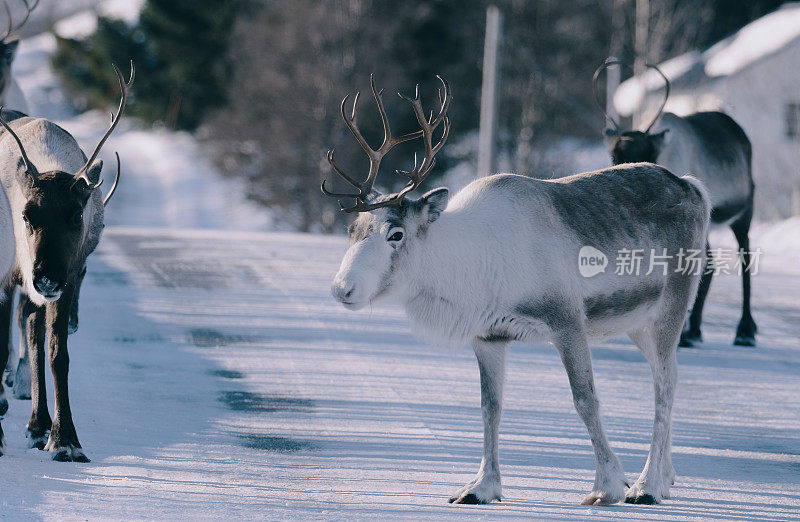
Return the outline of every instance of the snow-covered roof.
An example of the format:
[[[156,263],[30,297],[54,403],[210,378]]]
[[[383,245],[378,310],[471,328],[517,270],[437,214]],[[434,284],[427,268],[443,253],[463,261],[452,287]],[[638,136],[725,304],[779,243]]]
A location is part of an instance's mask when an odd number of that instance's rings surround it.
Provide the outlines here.
[[[800,42],[800,2],[791,2],[783,5],[778,9],[750,23],[734,34],[718,42],[703,52],[692,51],[663,62],[658,66],[670,80],[673,85],[684,86],[694,85],[703,81],[733,75],[751,64],[784,48],[792,42]],[[634,112],[641,104],[646,92],[664,88],[663,80],[655,71],[649,70],[643,74],[630,78],[621,84],[614,95],[614,105],[620,114],[628,115]]]

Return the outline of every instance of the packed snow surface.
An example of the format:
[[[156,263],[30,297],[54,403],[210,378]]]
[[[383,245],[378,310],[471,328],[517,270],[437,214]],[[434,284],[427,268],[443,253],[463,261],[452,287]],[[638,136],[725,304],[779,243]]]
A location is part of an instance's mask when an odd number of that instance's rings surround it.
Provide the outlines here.
[[[800,351],[798,340],[800,277],[765,272],[754,278],[754,308],[760,330],[758,348],[731,347],[738,310],[738,279],[725,275],[715,280],[707,307],[704,346],[679,352],[679,381],[674,426],[674,460],[678,478],[670,499],[658,506],[585,507],[578,504],[594,481],[594,459],[586,432],[574,411],[566,375],[552,346],[511,345],[500,447],[504,502],[485,506],[452,506],[445,500],[472,477],[480,463],[482,432],[478,370],[470,349],[440,349],[414,341],[401,309],[376,304],[370,311],[350,312],[333,302],[327,288],[347,243],[344,238],[294,234],[111,227],[91,260],[82,295],[80,330],[70,338],[72,408],[80,439],[92,463],[54,463],[45,452],[25,448],[24,430],[31,402],[13,399],[3,424],[10,447],[0,462],[0,512],[12,519],[61,519],[288,518],[335,519],[412,518],[723,519],[790,520],[800,514]],[[604,424],[631,481],[644,466],[652,425],[652,387],[649,366],[629,340],[621,339],[594,346],[593,359]]]

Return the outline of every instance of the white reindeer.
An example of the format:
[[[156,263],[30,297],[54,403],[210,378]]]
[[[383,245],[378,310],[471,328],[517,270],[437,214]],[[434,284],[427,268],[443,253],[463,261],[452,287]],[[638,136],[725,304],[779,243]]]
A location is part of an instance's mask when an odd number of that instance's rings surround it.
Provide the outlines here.
[[[30,6],[27,0],[23,0],[27,12],[20,23],[14,24],[9,4],[4,0],[3,4],[8,20],[8,25],[4,34],[0,39],[0,106],[16,110],[25,113],[29,112],[27,99],[12,75],[12,66],[19,43],[19,38],[12,35],[15,31],[19,30],[27,21],[32,11],[38,5],[39,0]],[[6,368],[7,374],[5,382],[8,386],[14,383],[13,346],[8,346],[11,354]],[[4,408],[4,402],[0,398],[0,411]],[[29,398],[30,393],[28,385],[26,394],[21,394]],[[0,396],[4,391],[0,389]],[[20,394],[14,393],[19,398]]]
[[[10,282],[16,258],[16,250],[11,207],[8,199],[3,191],[0,191],[0,287],[5,287]],[[8,408],[8,404],[2,384],[0,382],[0,416],[4,415]],[[0,425],[0,456],[4,455],[5,445],[5,440],[1,423]],[[3,301],[5,297],[0,291],[0,308],[6,304]]]
[[[350,246],[332,283],[332,295],[347,308],[357,310],[379,298],[391,297],[404,305],[414,333],[443,344],[471,344],[479,364],[484,428],[483,458],[477,476],[449,499],[456,503],[486,503],[501,497],[498,442],[507,346],[511,341],[553,342],[561,357],[571,385],[575,408],[588,429],[597,464],[594,486],[583,504],[657,503],[668,496],[675,477],[670,455],[671,412],[676,384],[676,350],[687,306],[695,294],[699,275],[679,270],[681,251],[703,250],[711,205],[702,185],[692,177],[678,178],[659,166],[645,163],[624,165],[547,182],[507,173],[475,180],[449,200],[447,188],[434,189],[413,202],[404,197],[426,178],[448,133],[450,93],[444,79],[440,111],[426,119],[418,96],[409,99],[422,130],[397,138],[392,135],[380,93],[371,85],[386,135],[382,146],[374,151],[356,128],[357,97],[350,116],[345,113],[346,96],[342,103],[342,117],[370,159],[369,175],[363,183],[345,174],[328,154],[332,166],[358,193],[336,193],[321,187],[326,195],[355,198],[356,204],[342,210],[360,213],[349,229]],[[603,431],[593,379],[589,341],[618,335],[627,333],[651,364],[655,393],[655,421],[649,456],[640,477],[631,487]],[[581,277],[578,264],[579,250],[589,245],[610,256],[625,248],[673,255],[662,269],[617,276],[611,269],[590,277]],[[397,143],[422,136],[426,157],[410,172],[400,172],[411,180],[401,192],[384,196],[372,189],[382,157]],[[442,139],[433,145],[433,134],[441,124]]]
[[[102,162],[98,157],[100,150],[118,123],[124,111],[128,91],[135,77],[132,62],[130,80],[126,83],[118,69],[114,67],[120,85],[121,99],[117,114],[112,117],[111,124],[88,159],[70,133],[46,119],[15,116],[9,123],[0,114],[0,124],[4,130],[0,137],[0,180],[12,212],[12,227],[16,248],[12,277],[3,288],[4,297],[0,309],[0,337],[7,340],[11,324],[11,296],[17,286],[23,287],[31,308],[24,313],[31,374],[32,415],[27,427],[30,447],[51,451],[54,460],[88,462],[79,442],[71,413],[67,384],[69,367],[67,343],[69,320],[74,294],[89,255],[98,243],[103,225],[103,199],[99,191]],[[46,396],[44,375],[45,333],[49,339],[49,360],[55,386],[55,415],[51,421]],[[8,352],[8,342],[0,342],[0,367],[5,367]],[[120,173],[119,158],[117,154],[117,181]]]

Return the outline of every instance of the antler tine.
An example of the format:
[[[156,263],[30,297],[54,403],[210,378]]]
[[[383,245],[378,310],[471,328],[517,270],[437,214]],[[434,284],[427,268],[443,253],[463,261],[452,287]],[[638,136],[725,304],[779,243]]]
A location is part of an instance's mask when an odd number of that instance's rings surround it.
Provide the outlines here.
[[[384,140],[379,150],[380,151],[385,149],[386,153],[391,148],[398,144],[418,137],[422,135],[422,131],[420,130],[397,137],[393,136],[386,111],[384,105],[382,97],[383,89],[377,91],[374,84],[374,75],[370,74],[371,89],[377,105],[383,126],[384,134]]]
[[[346,108],[346,104],[350,97],[350,93],[342,100],[341,107],[341,115],[346,124],[364,151],[370,158],[373,157],[376,152],[368,144],[359,130],[356,124],[359,95],[360,97],[360,91],[355,94],[350,117],[347,115]]]
[[[601,73],[612,65],[623,65],[621,61],[619,60],[606,59],[604,63],[595,71],[592,81],[592,87],[595,100],[599,108],[605,117],[614,127],[618,133],[621,129],[619,125],[606,111],[605,104],[601,103],[599,96],[598,80]]]
[[[2,115],[3,106],[0,106],[0,124],[13,138],[16,142],[20,151],[25,167],[27,173],[35,179],[38,174],[38,172],[35,167],[29,159],[20,139],[16,133],[11,128]]]
[[[126,105],[128,92],[134,81],[135,75],[135,68],[132,59],[130,63],[131,69],[129,81],[125,82],[123,77],[117,66],[112,64],[119,83],[121,93],[121,97],[117,113],[113,118],[108,129],[102,137],[89,158],[82,168],[75,174],[76,179],[84,179],[89,187],[96,188],[99,184],[93,185],[86,175],[86,172],[96,159],[105,142],[118,124],[124,111]]]
[[[121,167],[120,160],[118,152],[115,152],[117,163],[117,170],[114,181],[108,193],[105,197],[103,201],[103,206],[105,207],[115,192],[118,185],[120,175]],[[97,186],[101,186],[102,180],[101,181]]]
[[[665,83],[665,94],[664,99],[658,111],[653,119],[645,131],[646,135],[650,131],[653,126],[662,114],[669,97],[670,91],[670,83],[666,75],[662,72],[660,68],[655,65],[651,64],[646,64],[647,68],[653,69],[664,79]]]
[[[419,124],[422,128],[422,132],[425,151],[425,156],[418,166],[415,158],[414,168],[410,171],[398,171],[398,173],[410,178],[415,188],[425,179],[435,164],[435,156],[443,146],[449,135],[450,124],[449,119],[446,115],[448,110],[451,98],[449,87],[445,79],[437,75],[444,88],[444,95],[440,91],[439,95],[441,106],[439,113],[435,119],[427,120],[422,106],[418,87],[416,90],[414,99],[398,93],[401,97],[411,104]],[[434,147],[432,140],[434,132],[441,123],[444,123],[442,136]],[[410,192],[411,188],[403,194]]]
[[[7,28],[6,33],[0,40],[0,41],[4,41],[8,36],[10,36],[13,30],[13,24],[12,15],[8,4],[6,0],[3,1],[4,6],[8,19],[8,24]]]
[[[327,160],[339,175],[347,182],[355,188],[361,189],[362,187],[361,183],[349,177],[338,165],[335,161],[333,156],[334,154],[334,149],[330,149],[327,153]]]

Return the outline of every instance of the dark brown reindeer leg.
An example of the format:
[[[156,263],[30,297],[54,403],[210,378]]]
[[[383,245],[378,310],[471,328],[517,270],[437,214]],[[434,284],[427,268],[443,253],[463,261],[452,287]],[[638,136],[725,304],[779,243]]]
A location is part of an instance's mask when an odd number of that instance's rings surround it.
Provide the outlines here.
[[[81,286],[86,274],[87,269],[85,265],[76,277],[75,286],[74,284],[75,289],[73,295],[70,311],[69,324],[69,334],[73,334],[77,331],[79,322],[79,301]]]
[[[688,327],[681,334],[679,344],[680,347],[691,347],[702,341],[701,325],[702,321],[702,314],[705,300],[709,290],[712,278],[713,272],[709,265],[711,258],[710,244],[706,243],[706,260],[702,269],[703,271],[698,288],[694,303],[691,310],[688,320]]]
[[[8,361],[9,351],[9,344],[11,336],[11,324],[13,307],[12,303],[13,299],[13,290],[4,289],[0,298],[2,302],[0,305],[0,369],[5,369]],[[0,379],[0,415],[4,415],[8,409],[8,402],[5,393],[4,385]]]
[[[90,462],[82,451],[75,429],[70,408],[68,386],[69,358],[67,344],[69,319],[74,291],[74,281],[67,285],[59,299],[46,305],[49,340],[49,355],[51,370],[53,375],[55,392],[55,416],[48,441],[45,449],[53,453],[53,459],[59,461]]]
[[[44,368],[45,360],[45,307],[36,305],[28,301],[25,317],[27,317],[26,330],[31,372],[31,384],[32,414],[27,427],[29,441],[28,445],[32,448],[44,449],[48,430],[52,423],[47,403]]]
[[[741,259],[742,267],[742,315],[736,331],[736,336],[733,344],[743,346],[755,346],[755,335],[757,331],[757,326],[751,314],[750,303],[751,284],[750,261],[749,229],[752,216],[752,204],[750,209],[740,218],[730,225],[738,243],[742,255]]]

